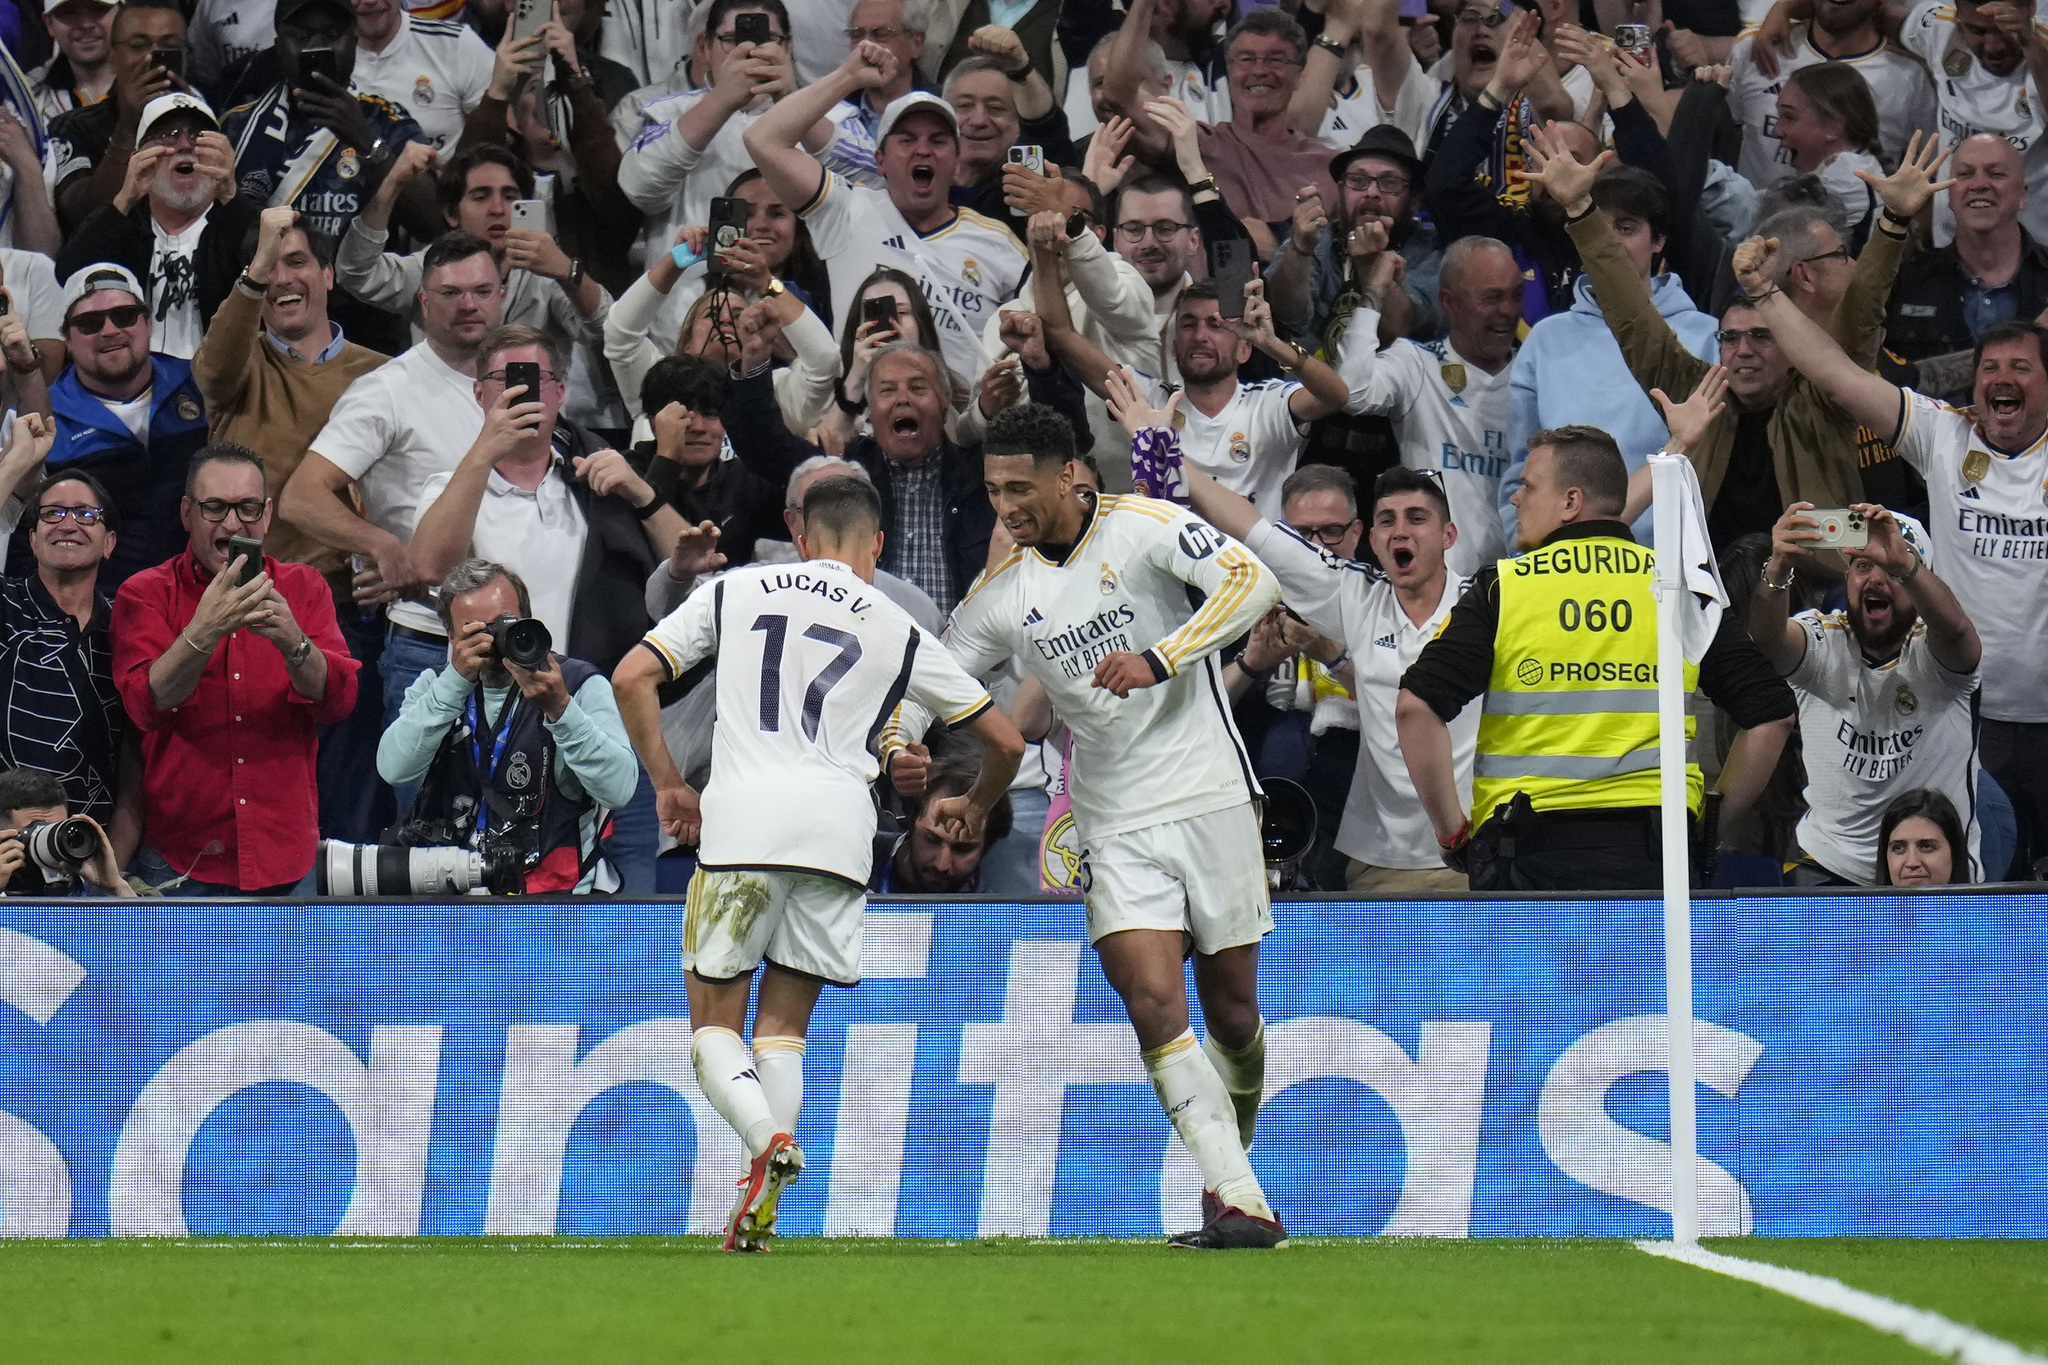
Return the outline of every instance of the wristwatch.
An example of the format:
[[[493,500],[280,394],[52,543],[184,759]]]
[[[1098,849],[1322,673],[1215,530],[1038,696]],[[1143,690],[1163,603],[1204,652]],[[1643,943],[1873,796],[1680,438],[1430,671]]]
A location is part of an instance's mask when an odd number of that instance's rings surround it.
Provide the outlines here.
[[[1065,235],[1070,239],[1079,239],[1087,229],[1087,220],[1082,211],[1076,209],[1065,221]]]
[[[564,287],[570,290],[578,290],[585,277],[585,271],[580,258],[571,257],[570,261],[571,269],[564,283]]]
[[[1317,35],[1312,44],[1330,52],[1341,60],[1348,50],[1348,44],[1334,40],[1325,33]]]
[[[289,666],[295,667],[303,663],[309,656],[313,648],[313,642],[308,634],[302,634],[301,642],[286,656]]]
[[[267,295],[268,282],[257,280],[245,270],[237,281],[237,286],[250,296],[260,299]]]
[[[780,298],[787,293],[786,287],[778,278],[771,276],[768,283],[762,291],[764,298]]]

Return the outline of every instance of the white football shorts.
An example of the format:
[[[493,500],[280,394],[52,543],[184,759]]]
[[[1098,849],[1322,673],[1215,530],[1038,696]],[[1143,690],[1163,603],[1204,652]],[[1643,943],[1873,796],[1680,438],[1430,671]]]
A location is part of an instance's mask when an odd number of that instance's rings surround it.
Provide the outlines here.
[[[716,870],[699,867],[687,888],[682,967],[708,980],[725,981],[748,974],[765,959],[773,965],[844,986],[856,985],[860,979],[866,891],[841,879],[796,871],[743,869]]]
[[[1256,942],[1274,928],[1263,860],[1263,847],[1255,808],[1250,802],[1223,810],[1090,840],[1082,852],[1082,876],[1091,944],[1123,930],[1150,929],[1191,933],[1197,951],[1204,954]]]

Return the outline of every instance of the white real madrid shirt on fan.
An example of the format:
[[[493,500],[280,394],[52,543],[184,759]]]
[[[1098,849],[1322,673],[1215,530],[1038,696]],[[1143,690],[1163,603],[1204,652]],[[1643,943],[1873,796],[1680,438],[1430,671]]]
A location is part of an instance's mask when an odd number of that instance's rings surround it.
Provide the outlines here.
[[[437,150],[446,154],[460,136],[465,116],[480,103],[488,88],[493,68],[494,54],[474,30],[459,21],[418,18],[402,14],[396,34],[380,53],[358,46],[352,83],[359,92],[382,96],[409,111]]]
[[[1831,60],[1811,43],[1807,23],[1793,25],[1791,55],[1778,55],[1779,74],[1767,77],[1752,60],[1754,33],[1739,39],[1730,52],[1729,110],[1743,129],[1738,171],[1761,190],[1794,176],[1789,155],[1775,137],[1777,98],[1791,72]],[[1927,69],[1918,57],[1880,40],[1876,47],[1837,59],[1865,78],[1879,115],[1879,137],[1886,165],[1898,164],[1914,131],[1933,132],[1936,100]]]
[[[1316,630],[1343,643],[1351,651],[1361,736],[1360,754],[1334,845],[1342,854],[1374,867],[1429,870],[1443,865],[1433,826],[1421,804],[1401,750],[1395,712],[1403,673],[1442,626],[1467,585],[1467,577],[1447,573],[1443,593],[1428,619],[1417,625],[1401,606],[1391,580],[1371,565],[1342,559],[1302,539],[1292,528],[1266,521],[1249,533],[1246,544],[1279,579],[1285,602]],[[1454,766],[1462,802],[1469,806],[1476,739],[1484,698],[1474,698],[1451,724]]]
[[[1305,448],[1309,424],[1296,420],[1288,402],[1303,386],[1292,379],[1238,383],[1227,403],[1213,416],[1202,414],[1182,389],[1138,372],[1139,389],[1151,408],[1172,410],[1184,459],[1272,516],[1281,511],[1281,489]]]
[[[1944,143],[1951,148],[1973,134],[1987,133],[2004,138],[2021,152],[2028,194],[2021,211],[2021,223],[2036,240],[2048,240],[2048,143],[2041,116],[2041,95],[2024,64],[2007,76],[1993,75],[1977,62],[1957,24],[1953,4],[1938,0],[1925,0],[1908,15],[1901,33],[1901,43],[1924,62],[1932,74],[1940,130]],[[1953,214],[1945,194],[1935,196],[1935,241],[1944,245],[1953,237]],[[2037,18],[2034,24],[2036,34],[2048,41],[2048,27]]]
[[[1927,487],[1933,568],[1951,588],[1977,630],[1983,646],[1981,712],[1988,719],[2018,723],[2048,722],[2048,567],[2048,433],[2021,452],[2001,452],[1987,442],[1968,415],[1937,400],[1904,389],[1900,430],[1892,448],[1924,478]]]
[[[1925,622],[1916,622],[1896,659],[1877,667],[1865,663],[1845,612],[1807,611],[1793,618],[1806,637],[1803,657],[1786,680],[1798,696],[1808,809],[1796,828],[1799,848],[1833,874],[1860,885],[1875,885],[1880,827],[1885,808],[1901,793],[1920,787],[1940,791],[1966,821],[1971,881],[1982,881],[1976,799],[1978,765],[1972,699],[1978,685],[1978,675],[1953,673],[1936,661],[1925,640]]]
[[[880,265],[903,270],[919,282],[931,312],[947,366],[963,384],[974,385],[981,372],[981,337],[997,306],[1016,295],[1028,261],[1023,246],[1004,224],[965,208],[957,208],[950,223],[921,235],[906,222],[886,191],[858,187],[828,169],[816,197],[798,211],[809,227],[814,248],[827,265],[835,310],[834,333],[843,331],[846,314],[862,281]]]
[[[1452,574],[1468,577],[1507,554],[1499,510],[1499,482],[1509,462],[1508,432],[1511,400],[1508,365],[1494,375],[1463,359],[1446,339],[1422,344],[1402,338],[1376,356],[1363,411],[1389,416],[1399,441],[1402,463],[1410,469],[1436,472],[1442,479],[1459,537],[1445,555]],[[1370,507],[1361,506],[1361,513],[1370,522]],[[1377,314],[1370,314],[1369,326],[1377,328]]]
[[[661,658],[671,680],[715,654],[717,712],[710,778],[702,795],[701,865],[710,870],[767,869],[830,875],[865,889],[870,876],[877,819],[870,787],[881,770],[874,743],[899,703],[912,703],[954,725],[967,724],[993,704],[987,693],[938,642],[850,567],[835,560],[811,560],[795,565],[744,566],[704,584],[651,630],[642,643]]]
[[[1223,689],[1216,650],[1242,635],[1281,597],[1277,581],[1246,548],[1173,504],[1129,495],[1087,498],[1091,510],[1076,545],[1057,563],[1035,549],[1018,548],[989,572],[955,611],[945,642],[962,666],[979,677],[1017,656],[1073,735],[1069,797],[1084,842],[1233,808],[1260,795]],[[1093,685],[1094,670],[1110,653],[1142,653],[1164,680],[1122,698]],[[905,704],[883,742],[884,753],[925,732],[933,711]],[[1203,595],[1199,606],[1191,605],[1190,587]]]

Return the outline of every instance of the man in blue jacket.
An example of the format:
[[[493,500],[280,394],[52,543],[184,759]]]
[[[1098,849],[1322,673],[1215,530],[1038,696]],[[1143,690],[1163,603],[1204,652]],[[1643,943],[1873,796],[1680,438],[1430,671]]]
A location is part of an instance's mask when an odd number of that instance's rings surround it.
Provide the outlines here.
[[[1509,497],[1520,487],[1531,434],[1566,424],[1597,427],[1614,437],[1632,473],[1664,445],[1669,433],[1657,409],[1632,376],[1586,276],[1577,280],[1572,307],[1536,322],[1516,356],[1510,371],[1510,465],[1499,485],[1500,507],[1507,544],[1517,544],[1517,517]],[[1635,264],[1661,315],[1688,350],[1712,364],[1719,359],[1717,318],[1698,309],[1675,276],[1660,270],[1672,210],[1668,194],[1653,176],[1637,167],[1619,166],[1603,171],[1592,188],[1593,211],[1603,215]],[[1646,511],[1632,529],[1638,541],[1650,542],[1652,516]]]
[[[46,463],[49,474],[72,470],[91,473],[107,490],[123,533],[101,573],[102,588],[111,593],[130,575],[169,559],[183,548],[187,537],[178,516],[190,457],[207,442],[207,428],[201,398],[188,361],[151,353],[152,324],[145,294],[132,272],[117,264],[99,263],[83,267],[69,279],[65,292],[64,335],[69,364],[50,390],[58,437]]]

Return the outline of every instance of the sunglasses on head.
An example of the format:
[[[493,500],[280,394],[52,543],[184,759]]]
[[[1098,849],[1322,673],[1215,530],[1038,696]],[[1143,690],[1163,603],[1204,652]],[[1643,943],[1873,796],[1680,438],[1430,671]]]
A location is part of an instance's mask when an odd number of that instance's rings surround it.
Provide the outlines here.
[[[84,335],[94,335],[99,333],[109,321],[118,329],[125,330],[134,326],[145,316],[146,309],[137,303],[98,310],[86,310],[72,314],[67,324],[72,330]]]

